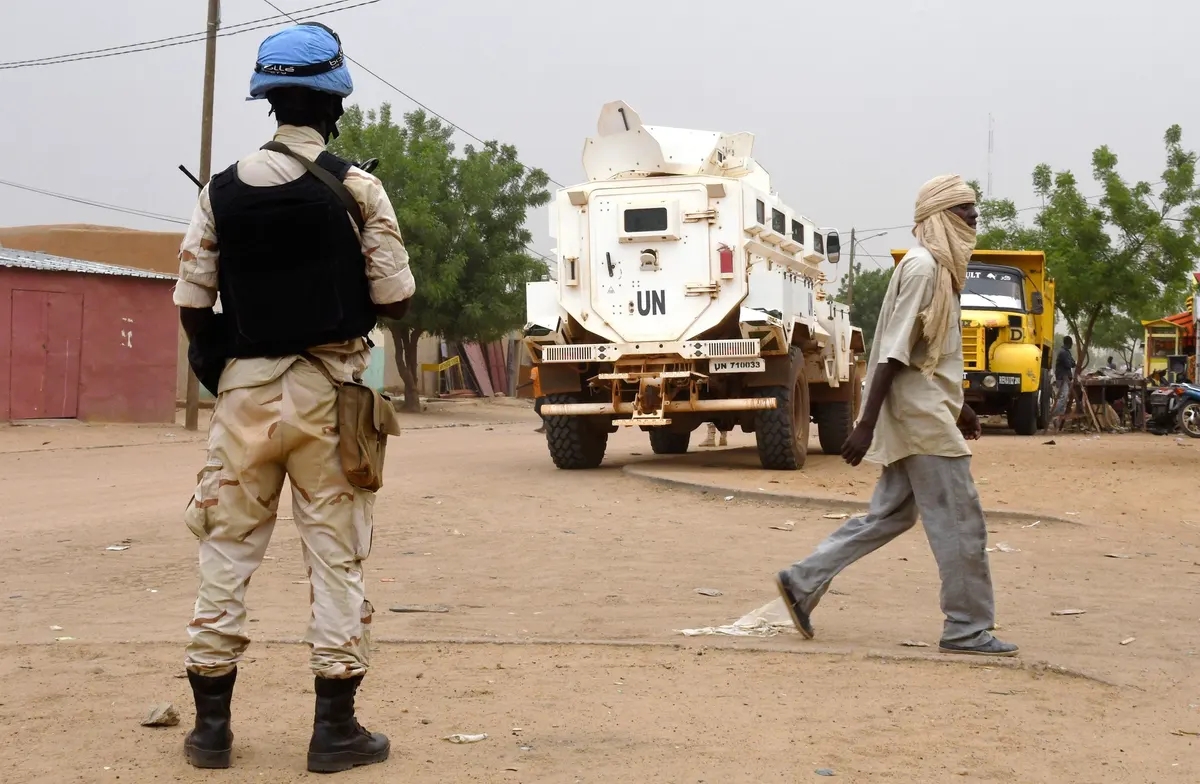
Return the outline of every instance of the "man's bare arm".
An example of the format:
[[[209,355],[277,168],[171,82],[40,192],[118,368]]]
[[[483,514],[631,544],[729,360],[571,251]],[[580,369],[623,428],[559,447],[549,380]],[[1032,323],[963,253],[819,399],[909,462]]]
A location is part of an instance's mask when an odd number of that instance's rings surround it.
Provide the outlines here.
[[[877,366],[870,386],[868,397],[859,422],[844,446],[841,456],[853,467],[861,463],[871,445],[879,414],[892,386],[894,380],[904,367],[903,363],[896,359],[889,359],[887,363]]]

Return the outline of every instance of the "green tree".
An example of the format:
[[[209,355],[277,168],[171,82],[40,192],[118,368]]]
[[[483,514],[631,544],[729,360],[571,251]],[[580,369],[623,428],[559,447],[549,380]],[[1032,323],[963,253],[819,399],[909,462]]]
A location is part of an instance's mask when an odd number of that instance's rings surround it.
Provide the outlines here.
[[[1041,248],[1042,238],[1040,229],[1036,226],[1027,226],[1020,221],[1020,212],[1012,201],[1007,199],[984,199],[977,181],[972,181],[969,183],[976,192],[979,212],[977,247],[982,250],[1016,250]]]
[[[1131,317],[1123,313],[1113,313],[1104,315],[1098,319],[1093,332],[1093,343],[1096,347],[1113,351],[1119,354],[1125,365],[1132,369],[1139,342],[1144,338],[1144,329],[1139,319]]]
[[[332,148],[338,155],[355,160],[378,158],[376,171],[393,204],[418,290],[404,319],[380,321],[393,337],[396,365],[405,384],[405,409],[419,411],[417,344],[422,334],[437,335],[448,341],[488,341],[500,338],[524,322],[524,284],[545,274],[545,264],[525,250],[532,237],[524,225],[528,210],[549,202],[548,177],[542,170],[528,169],[518,161],[515,148],[489,141],[480,148],[466,146],[462,156],[455,156],[454,128],[418,110],[405,115],[402,124],[395,123],[390,105],[385,104],[377,111],[350,107],[340,122],[341,135]]]
[[[890,281],[892,269],[874,269],[863,272],[861,262],[854,265],[854,289],[850,309],[850,318],[853,325],[862,328],[865,345],[869,347],[872,342],[882,304]],[[849,296],[847,276],[843,276],[835,299],[839,302],[846,302]]]
[[[1046,252],[1048,269],[1056,281],[1056,305],[1075,341],[1081,369],[1098,334],[1106,342],[1119,342],[1132,331],[1131,323],[1139,314],[1167,312],[1187,287],[1187,275],[1200,255],[1200,192],[1196,184],[1197,154],[1182,147],[1182,129],[1176,124],[1164,134],[1166,163],[1160,183],[1128,182],[1117,172],[1118,157],[1106,146],[1097,147],[1092,156],[1092,174],[1104,193],[1097,200],[1084,197],[1071,171],[1054,172],[1047,163],[1034,169],[1033,186],[1043,204],[1031,227],[1020,222],[1018,212],[1008,200],[981,201],[980,247],[1007,248],[1040,248]]]

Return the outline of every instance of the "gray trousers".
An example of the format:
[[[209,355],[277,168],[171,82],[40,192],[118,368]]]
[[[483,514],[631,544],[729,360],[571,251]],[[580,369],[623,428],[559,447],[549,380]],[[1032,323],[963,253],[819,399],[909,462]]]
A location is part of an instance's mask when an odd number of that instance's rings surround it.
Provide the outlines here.
[[[808,558],[794,564],[790,569],[796,590],[804,597],[805,610],[811,612],[834,578],[846,567],[912,528],[920,516],[939,569],[941,581],[941,606],[945,619],[942,641],[971,646],[989,642],[994,621],[994,598],[986,549],[987,531],[981,503],[970,472],[970,457],[955,458],[920,455],[908,457],[884,468],[866,515],[851,519],[825,539]]]
[[[1071,392],[1071,383],[1069,379],[1065,379],[1057,382],[1057,389],[1058,393],[1052,414],[1052,416],[1057,417],[1063,415],[1066,411]]]

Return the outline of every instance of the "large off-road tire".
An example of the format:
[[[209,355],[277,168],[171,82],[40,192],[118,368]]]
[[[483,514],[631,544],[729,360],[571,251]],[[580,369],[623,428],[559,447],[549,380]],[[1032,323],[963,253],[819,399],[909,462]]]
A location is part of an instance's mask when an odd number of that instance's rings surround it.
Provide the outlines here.
[[[606,449],[608,437],[607,423],[595,417],[583,416],[547,416],[543,418],[548,449],[556,467],[565,470],[593,469],[601,465]],[[567,404],[581,402],[578,396],[569,394],[552,394],[545,397],[545,404]]]
[[[1179,430],[1189,437],[1196,438],[1200,438],[1200,403],[1194,402],[1189,402],[1180,409],[1177,419]]]
[[[691,432],[674,432],[662,427],[656,427],[649,430],[649,437],[652,450],[657,455],[679,455],[687,453],[690,442]]]
[[[1008,413],[1009,425],[1018,435],[1027,436],[1035,435],[1038,430],[1038,418],[1039,396],[1037,392],[1020,393],[1012,404]]]
[[[848,384],[851,391],[852,400],[813,404],[812,409],[812,418],[817,427],[817,433],[822,452],[827,455],[836,455],[840,454],[853,429],[861,393],[855,367],[851,364]]]
[[[807,380],[801,375],[790,389],[786,387],[765,387],[757,390],[758,397],[774,397],[777,402],[776,409],[756,411],[755,432],[758,455],[763,468],[767,470],[800,470],[806,461],[811,421]]]
[[[1040,385],[1038,393],[1038,402],[1037,425],[1038,430],[1045,430],[1048,426],[1050,422],[1051,402],[1051,393],[1048,368],[1042,368]]]

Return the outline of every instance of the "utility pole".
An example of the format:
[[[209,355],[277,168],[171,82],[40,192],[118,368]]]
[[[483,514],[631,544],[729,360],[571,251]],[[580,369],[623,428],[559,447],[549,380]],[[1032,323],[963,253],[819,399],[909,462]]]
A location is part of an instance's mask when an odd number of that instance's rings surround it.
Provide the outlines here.
[[[198,176],[201,183],[207,184],[211,174],[211,154],[214,96],[216,45],[217,34],[220,23],[220,0],[208,0],[208,11],[205,62],[199,172]],[[185,407],[185,428],[190,431],[198,431],[199,413],[199,381],[189,364]]]
[[[852,308],[854,288],[855,262],[856,236],[856,229],[852,227],[850,238],[849,270],[848,274],[847,291],[847,300],[846,304],[848,309]]]

